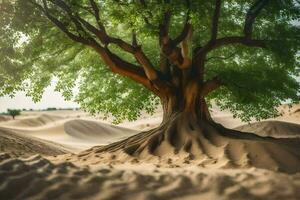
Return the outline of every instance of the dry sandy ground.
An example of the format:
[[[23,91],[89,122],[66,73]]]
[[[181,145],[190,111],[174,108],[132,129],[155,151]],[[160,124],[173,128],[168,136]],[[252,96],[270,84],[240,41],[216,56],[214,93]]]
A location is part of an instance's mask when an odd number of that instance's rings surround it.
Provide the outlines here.
[[[300,199],[300,161],[294,158],[293,150],[298,151],[300,146],[294,148],[292,142],[289,151],[277,150],[275,145],[267,143],[259,145],[254,142],[241,145],[233,141],[222,143],[222,138],[215,138],[210,141],[203,138],[202,157],[193,160],[186,153],[180,153],[176,155],[171,151],[163,157],[145,157],[139,160],[121,152],[102,154],[96,145],[100,146],[120,140],[138,133],[138,131],[151,129],[159,124],[161,119],[161,113],[157,112],[154,116],[150,117],[146,115],[136,122],[125,122],[118,126],[113,126],[100,119],[96,119],[80,111],[57,111],[53,112],[27,112],[13,120],[7,120],[7,117],[0,117],[0,200],[23,199],[129,199],[162,200],[166,199],[203,200],[219,199],[224,200],[239,199],[243,200],[270,199],[286,200]],[[215,120],[227,127],[254,133],[264,136],[270,136],[278,138],[300,138],[300,105],[294,105],[293,107],[283,106],[279,109],[284,114],[279,118],[251,124],[244,124],[237,119],[233,119],[230,113],[213,108],[213,114]],[[281,173],[282,169],[288,169],[293,174]],[[257,158],[256,154],[266,155]],[[166,145],[164,149],[171,150]],[[248,152],[255,152],[248,156]]]
[[[101,165],[94,168],[86,167],[78,167],[70,162],[66,162],[59,164],[55,164],[39,156],[35,156],[25,159],[10,159],[8,154],[2,154],[0,157],[1,161],[0,170],[0,195],[1,199],[93,199],[97,200],[102,199],[120,200],[125,199],[136,200],[134,199],[157,200],[167,199],[188,200],[214,200],[218,199],[225,200],[241,199],[250,200],[265,199],[290,200],[296,200],[300,198],[300,173],[293,176],[266,170],[252,168],[241,170],[204,169],[195,167],[185,168],[159,168],[145,165],[121,166],[120,165],[114,166]]]

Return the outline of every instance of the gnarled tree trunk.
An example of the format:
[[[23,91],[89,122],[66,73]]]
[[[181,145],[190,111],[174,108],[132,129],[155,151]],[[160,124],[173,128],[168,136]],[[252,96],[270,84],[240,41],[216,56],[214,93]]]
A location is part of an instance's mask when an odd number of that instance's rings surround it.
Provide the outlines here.
[[[161,99],[163,110],[163,119],[161,124],[156,128],[152,130],[139,133],[124,140],[107,145],[96,149],[97,153],[106,152],[114,153],[119,152],[124,152],[133,158],[148,159],[152,156],[166,160],[181,158],[185,159],[176,159],[182,162],[187,163],[194,162],[203,167],[228,167],[233,168],[237,167],[242,168],[254,166],[268,169],[284,171],[293,173],[300,170],[299,140],[295,141],[288,139],[277,139],[269,137],[261,137],[251,133],[244,133],[237,131],[224,128],[222,125],[215,123],[211,117],[204,98],[201,97],[201,89],[196,85],[190,83],[182,90],[174,90],[174,93],[166,93],[165,97]],[[285,159],[290,160],[285,163]]]
[[[242,168],[255,167],[268,169],[278,171],[282,171],[290,173],[294,173],[300,170],[299,140],[287,139],[277,139],[269,137],[262,137],[249,133],[244,133],[227,129],[220,125],[213,122],[206,111],[198,112],[190,110],[168,110],[168,112],[164,111],[164,118],[160,126],[151,130],[139,133],[124,140],[100,147],[95,147],[82,153],[82,155],[91,155],[108,153],[117,156],[116,160],[119,162],[127,162],[131,160],[140,159],[145,161],[150,160],[160,160],[158,164],[163,163],[185,165],[192,163],[205,168]],[[123,156],[124,152],[129,158]],[[163,109],[167,109],[166,104]]]

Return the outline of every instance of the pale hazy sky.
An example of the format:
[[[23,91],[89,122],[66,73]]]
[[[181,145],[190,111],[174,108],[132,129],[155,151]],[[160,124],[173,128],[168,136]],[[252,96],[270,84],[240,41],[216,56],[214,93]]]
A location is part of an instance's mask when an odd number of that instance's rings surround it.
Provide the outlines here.
[[[45,109],[49,107],[64,108],[70,108],[79,107],[75,102],[71,101],[65,101],[64,99],[59,92],[55,92],[54,90],[54,86],[52,85],[46,89],[42,99],[40,102],[36,103],[33,102],[30,97],[26,97],[25,93],[23,92],[18,92],[14,98],[6,97],[0,97],[0,112],[4,112],[5,111],[9,108],[14,109],[24,109],[22,108],[31,109]]]

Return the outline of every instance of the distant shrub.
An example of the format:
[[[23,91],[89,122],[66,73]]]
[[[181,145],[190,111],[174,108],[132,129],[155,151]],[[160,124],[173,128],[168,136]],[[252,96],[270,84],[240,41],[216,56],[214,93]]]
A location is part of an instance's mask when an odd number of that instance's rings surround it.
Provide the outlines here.
[[[72,108],[60,108],[60,110],[75,110]]]
[[[45,110],[50,111],[54,111],[58,109],[54,107],[50,107]]]
[[[8,109],[7,112],[7,114],[13,117],[14,120],[15,118],[15,117],[21,114],[21,110],[15,109]]]

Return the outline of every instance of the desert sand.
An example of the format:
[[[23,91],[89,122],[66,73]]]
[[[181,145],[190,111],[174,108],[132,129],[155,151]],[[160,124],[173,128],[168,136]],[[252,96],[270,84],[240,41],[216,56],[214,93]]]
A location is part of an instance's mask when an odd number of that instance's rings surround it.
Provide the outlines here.
[[[239,141],[212,134],[203,138],[196,148],[194,144],[188,149],[183,149],[176,153],[169,143],[162,144],[158,151],[153,152],[154,156],[145,151],[138,157],[130,156],[117,148],[111,152],[102,152],[106,145],[130,137],[137,137],[136,133],[154,128],[159,125],[162,113],[158,110],[154,116],[143,115],[137,122],[125,122],[117,126],[111,124],[107,121],[92,117],[81,111],[27,112],[13,120],[6,117],[0,118],[0,199],[143,199],[147,200],[178,199],[191,200],[202,199],[206,200],[217,199],[225,200],[238,199],[246,200],[251,199],[279,199],[300,199],[300,147],[299,143],[300,131],[300,105],[288,106],[284,105],[279,108],[282,114],[279,118],[248,124],[233,118],[230,113],[213,108],[212,115],[216,121],[226,127],[253,133],[261,136],[274,138],[273,142],[243,140]],[[280,143],[285,148],[277,148]]]

